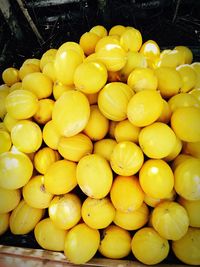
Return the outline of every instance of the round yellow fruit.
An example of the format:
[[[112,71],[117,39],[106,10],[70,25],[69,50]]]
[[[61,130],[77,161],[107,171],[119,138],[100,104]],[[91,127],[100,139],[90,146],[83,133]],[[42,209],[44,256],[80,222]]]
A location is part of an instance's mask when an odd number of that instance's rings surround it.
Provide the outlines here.
[[[174,185],[174,176],[172,171],[170,167],[164,160],[156,159],[148,159],[143,165],[139,173],[139,180],[141,187],[146,194],[151,197],[156,198],[164,198],[168,196],[172,190]]]
[[[61,156],[66,159],[69,160],[77,162],[84,156],[88,154],[91,154],[93,149],[93,145],[92,142],[88,136],[82,133],[80,133],[78,134],[70,137],[66,137],[62,136],[59,140],[58,145],[58,150]]]
[[[31,153],[37,151],[40,147],[42,143],[42,133],[40,128],[36,123],[29,120],[20,120],[14,125],[11,131],[11,139],[14,146],[20,151],[26,153]]]
[[[48,169],[44,175],[44,185],[47,191],[53,194],[59,195],[67,193],[74,189],[77,184],[76,173],[76,163],[64,159],[56,161],[50,165]]]
[[[81,92],[73,90],[69,90],[61,95],[61,97],[55,102],[52,114],[52,120],[55,125],[56,128],[61,135],[68,137],[72,136],[79,133],[80,132],[85,128],[88,122],[90,114],[90,107],[89,102],[86,96]]]
[[[38,99],[36,95],[30,91],[26,90],[22,90],[21,89],[11,92],[6,98],[6,109],[10,116],[11,116],[15,119],[21,120],[31,118],[37,111],[39,107],[39,103]]]
[[[175,133],[182,141],[191,142],[199,142],[200,140],[200,122],[199,124],[200,118],[200,108],[194,107],[180,107],[182,108],[177,108],[173,113],[171,119],[171,126]]]
[[[11,233],[16,235],[20,235],[27,234],[33,230],[38,222],[40,221],[44,214],[44,210],[31,207],[23,200],[21,200],[21,201],[17,207],[13,210],[10,216],[10,219],[9,224]]]
[[[135,174],[138,172],[142,165],[144,161],[144,156],[142,151],[140,147],[134,143],[129,141],[121,141],[115,146],[111,155],[110,162],[112,168],[114,172],[120,175],[126,176],[130,176]]]
[[[95,93],[99,92],[103,87],[106,84],[108,75],[107,73],[107,69],[106,68],[102,63],[93,61],[94,62],[84,62],[77,67],[74,74],[74,83],[76,88],[84,93],[88,94]]]
[[[98,251],[105,257],[113,259],[120,259],[125,257],[128,256],[131,250],[131,237],[130,233],[126,230],[114,225],[110,225],[105,229],[103,231],[103,237],[100,244]]]
[[[119,210],[116,210],[116,213],[113,222],[120,227],[126,230],[133,231],[131,230],[136,230],[144,226],[147,222],[149,218],[149,210],[147,205],[143,202],[141,206],[137,209],[131,212],[123,212]]]
[[[76,176],[78,184],[82,191],[88,196],[92,198],[99,199],[100,199],[106,196],[109,192],[112,184],[113,178],[113,174],[110,166],[106,159],[101,156],[97,154],[90,154],[92,155],[87,155],[81,158],[77,165]]]
[[[10,67],[8,68],[7,68],[3,71],[2,76],[3,82],[9,86],[11,86],[15,83],[19,81],[20,81],[19,75],[19,71],[16,68]]]
[[[174,186],[177,193],[181,196],[187,200],[193,201],[200,200],[200,193],[199,189],[200,183],[200,159],[195,158],[191,157],[186,159],[182,162],[178,164],[179,165],[175,168],[174,175],[175,182]]]
[[[83,131],[90,139],[94,141],[103,139],[106,135],[108,131],[109,127],[109,121],[100,111],[98,107],[98,105],[91,105],[90,108],[90,117],[88,122],[86,126]]]
[[[39,72],[35,72],[35,73],[28,74],[22,81],[22,89],[30,91],[36,95],[38,99],[46,98],[50,96],[52,92],[53,86],[53,82],[44,74]]]
[[[169,155],[172,151],[176,143],[176,136],[172,129],[166,124],[164,123],[159,122],[155,122],[145,127],[140,131],[139,138],[139,143],[141,148],[145,155],[149,157],[150,158],[156,159],[160,159],[165,157]]]
[[[43,249],[55,251],[63,251],[64,249],[64,245],[67,232],[66,230],[60,229],[54,224],[50,218],[46,218],[37,223],[37,224],[34,229],[34,235],[37,242]]]
[[[29,180],[31,178],[33,170],[33,165],[31,161],[28,156],[23,153],[17,153],[9,151],[10,152],[5,152],[1,154],[0,155],[0,187],[7,189],[17,189],[24,186]]]
[[[173,68],[167,67],[160,67],[155,70],[155,75],[157,76],[158,82],[158,89],[160,92],[162,96],[162,97],[167,99],[174,95],[175,95],[179,92],[182,85],[182,82],[181,77],[178,71]]]
[[[34,156],[34,166],[37,171],[42,174],[44,174],[46,173],[48,169],[51,165],[53,163],[59,159],[58,153],[54,150],[49,147],[43,147],[36,152]]]
[[[189,217],[185,208],[176,202],[172,201],[165,201],[163,202],[158,204],[154,209],[152,213],[152,224],[154,228],[162,237],[167,239],[170,240],[178,240],[183,237],[186,233],[188,229],[189,225]]]
[[[87,262],[91,259],[93,258],[97,251],[100,243],[100,234],[98,230],[97,229],[93,229],[88,226],[84,223],[81,223],[77,225],[70,229],[66,236],[64,248],[64,253],[69,261],[75,264],[83,264]]]
[[[13,190],[2,188],[0,186],[0,200],[1,204],[0,209],[0,214],[3,213],[7,213],[13,210],[19,203],[21,198],[21,194],[19,189],[13,189]]]
[[[134,125],[138,127],[143,127],[148,125],[152,123],[158,119],[161,114],[163,107],[163,100],[159,92],[154,90],[143,90],[141,91],[136,93],[130,100],[127,107],[127,116],[130,122]]]
[[[74,194],[70,193],[59,196],[54,196],[48,208],[49,217],[58,228],[66,230],[71,228],[77,224],[81,218],[81,202],[78,196]]]
[[[119,45],[117,44],[107,44],[104,46],[96,52],[97,58],[97,60],[101,61],[106,67],[108,71],[118,71],[122,69],[125,66],[127,58],[125,50]]]
[[[111,200],[115,208],[120,211],[125,212],[132,212],[138,209],[142,205],[144,198],[144,193],[141,188],[139,182],[138,178],[135,176],[118,176],[114,179],[113,184],[110,193]]]
[[[149,68],[136,68],[129,74],[128,78],[127,83],[135,92],[138,92],[144,90],[156,90],[158,86],[158,80],[156,75],[155,74],[154,70],[153,70]]]
[[[42,175],[38,175],[33,177],[28,181],[28,183],[23,187],[22,191],[23,197],[27,204],[32,207],[34,208],[43,209],[48,208],[51,200],[53,198],[53,194],[49,193],[46,189],[44,183],[44,176]]]
[[[127,110],[127,106],[131,98],[134,94],[133,90],[126,84],[125,84],[121,82],[111,82],[106,85],[99,93],[98,98],[98,106],[103,115],[107,118],[114,121],[120,121],[126,119],[127,115],[126,110]]]
[[[153,228],[149,227],[145,227],[143,228],[138,230],[134,235],[132,239],[131,246],[132,252],[133,254],[136,258],[138,260],[144,264],[150,265],[154,265],[159,263],[163,261],[168,255],[170,247],[169,246],[168,240],[160,236]]]
[[[180,239],[172,242],[172,249],[177,258],[183,262],[184,263],[190,265],[194,265],[199,266],[200,264],[200,229],[198,228],[196,228],[190,227],[185,235]]]
[[[82,203],[81,213],[83,221],[90,227],[96,229],[101,229],[105,228],[111,224],[114,218],[115,214],[115,209],[108,197],[107,197],[100,199],[94,199],[89,197]]]

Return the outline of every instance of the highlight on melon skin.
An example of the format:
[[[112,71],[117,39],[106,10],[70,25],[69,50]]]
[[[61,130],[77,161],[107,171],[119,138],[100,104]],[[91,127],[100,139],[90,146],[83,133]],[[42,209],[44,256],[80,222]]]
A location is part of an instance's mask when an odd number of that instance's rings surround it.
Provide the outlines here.
[[[27,155],[21,152],[17,153],[10,151],[0,154],[0,186],[3,188],[13,190],[23,187],[30,179],[32,175],[33,171],[33,165],[31,161]]]

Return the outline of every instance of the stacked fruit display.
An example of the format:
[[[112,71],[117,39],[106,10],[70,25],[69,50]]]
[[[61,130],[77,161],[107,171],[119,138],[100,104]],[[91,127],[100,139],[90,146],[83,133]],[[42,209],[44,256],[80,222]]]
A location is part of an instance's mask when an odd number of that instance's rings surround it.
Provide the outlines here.
[[[43,54],[40,59],[33,58],[25,60],[19,69],[11,67],[4,70],[2,77],[4,83],[0,88],[0,224],[0,235],[9,229],[15,235],[22,235],[34,231],[35,239],[42,248],[55,251],[62,251],[71,262],[78,264],[84,263],[93,258],[98,251],[103,256],[114,259],[120,259],[130,255],[142,263],[150,265],[156,264],[167,258],[170,248],[178,259],[187,264],[200,265],[200,62],[193,62],[193,52],[183,45],[161,51],[157,43],[152,40],[143,42],[141,33],[137,29],[120,25],[113,26],[108,32],[105,27],[98,25],[82,35],[79,42],[67,41],[57,49],[50,49]]]

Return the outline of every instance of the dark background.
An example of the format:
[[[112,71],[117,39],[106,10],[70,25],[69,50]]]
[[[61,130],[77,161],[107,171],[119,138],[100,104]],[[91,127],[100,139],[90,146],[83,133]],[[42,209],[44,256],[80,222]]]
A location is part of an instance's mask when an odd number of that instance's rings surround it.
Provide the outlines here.
[[[0,0],[10,2],[10,17],[5,19],[2,8],[0,14],[0,74],[6,67],[13,66],[18,68],[26,58],[35,57],[40,58],[45,51],[50,48],[58,48],[64,41],[78,41],[81,35],[95,25],[100,24],[104,26],[109,30],[113,25],[120,24],[127,26],[133,26],[141,31],[144,41],[151,39],[155,40],[159,45],[161,49],[173,47],[177,45],[185,45],[191,48],[195,56],[194,61],[200,61],[200,0],[111,0],[56,0]],[[41,38],[37,36],[32,29],[30,24],[24,14],[24,10],[27,12],[30,18],[34,23]],[[18,4],[23,3],[22,7]]]

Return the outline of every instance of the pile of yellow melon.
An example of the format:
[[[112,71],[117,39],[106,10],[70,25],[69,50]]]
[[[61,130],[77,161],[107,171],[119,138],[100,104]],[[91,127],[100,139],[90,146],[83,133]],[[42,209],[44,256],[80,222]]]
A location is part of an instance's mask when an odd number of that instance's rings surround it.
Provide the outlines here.
[[[108,32],[102,25],[97,25],[80,37],[79,43],[68,41],[64,43],[57,49],[49,49],[39,59],[33,58],[25,60],[19,69],[11,67],[4,70],[1,76],[4,82],[0,88],[0,234],[4,234],[8,229],[15,235],[22,235],[34,231],[35,239],[42,248],[54,251],[63,251],[69,261],[78,264],[85,263],[94,257],[98,251],[102,256],[113,259],[121,259],[131,255],[132,259],[150,265],[159,263],[166,259],[171,248],[177,258],[187,264],[200,265],[200,62],[193,62],[192,50],[183,45],[161,51],[157,43],[152,40],[143,42],[141,33],[137,29],[120,25],[113,26]]]

